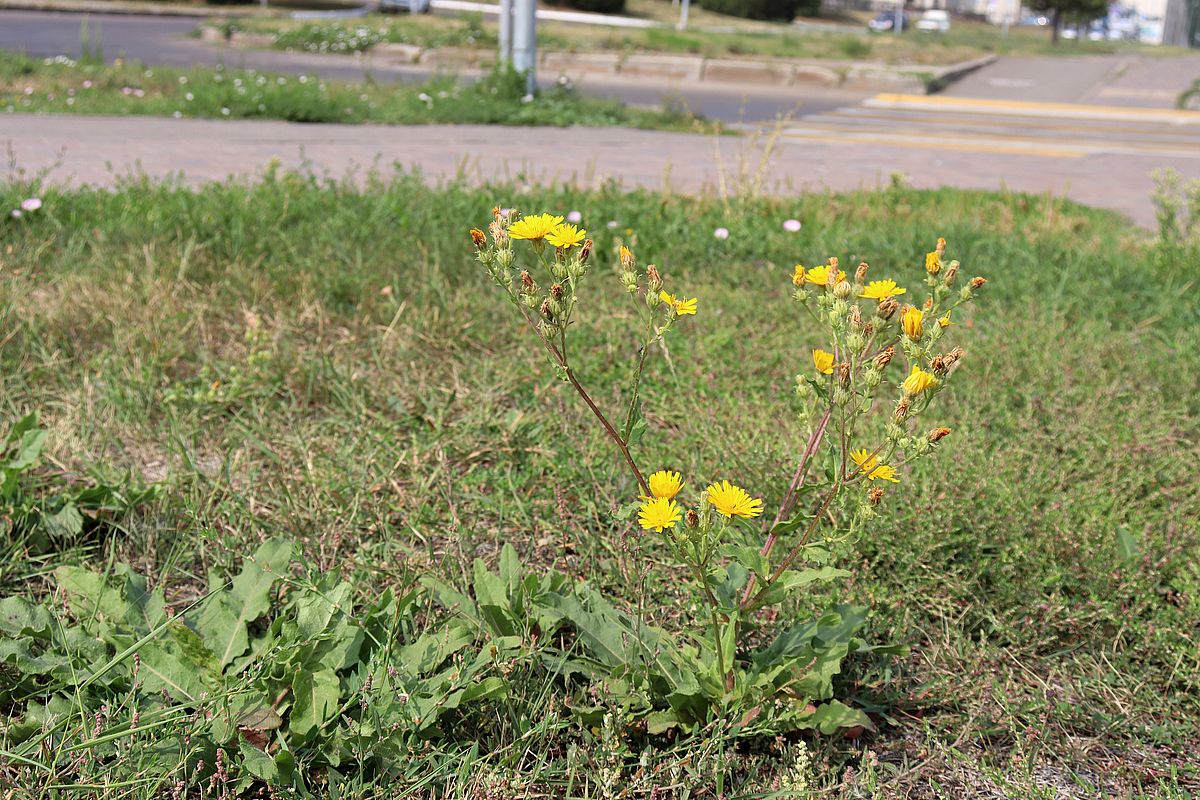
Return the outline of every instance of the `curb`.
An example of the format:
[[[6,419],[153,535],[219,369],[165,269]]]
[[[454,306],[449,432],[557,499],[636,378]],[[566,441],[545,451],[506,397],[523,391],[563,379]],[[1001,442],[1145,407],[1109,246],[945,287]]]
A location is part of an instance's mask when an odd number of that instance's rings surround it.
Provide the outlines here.
[[[156,2],[122,2],[118,0],[0,0],[0,10],[9,10],[106,15],[130,15],[168,17],[210,18],[214,16],[247,18],[252,17],[264,18],[282,16],[287,11],[279,8],[264,9],[257,7],[250,8],[194,6]]]
[[[735,59],[682,55],[626,54],[595,52],[581,53],[542,51],[539,57],[539,68],[573,79],[594,75],[627,75],[633,77],[692,82],[770,85],[781,87],[804,86],[916,95],[929,94],[996,60],[995,54],[942,67],[892,66],[867,62],[799,61],[780,59]],[[492,52],[466,48],[422,48],[415,45],[382,43],[365,52],[366,57],[374,56],[386,63],[402,65],[414,64],[472,68],[485,67],[495,63],[496,57]],[[227,41],[233,46],[270,47],[271,35],[234,31]],[[224,34],[212,26],[204,26],[201,32],[202,39],[209,41],[225,40]]]

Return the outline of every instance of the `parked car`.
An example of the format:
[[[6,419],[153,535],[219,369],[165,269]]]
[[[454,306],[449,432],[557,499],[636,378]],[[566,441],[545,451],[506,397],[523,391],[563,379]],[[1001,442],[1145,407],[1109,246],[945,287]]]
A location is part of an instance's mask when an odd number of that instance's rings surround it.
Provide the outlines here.
[[[933,9],[925,11],[916,24],[918,30],[926,32],[946,33],[950,30],[951,22],[950,16],[947,11],[938,9]]]
[[[382,13],[430,13],[430,0],[379,0],[379,11]]]
[[[894,30],[897,15],[895,9],[889,9],[878,12],[880,13],[867,24],[871,31],[878,33],[889,32]],[[908,13],[901,12],[900,17],[901,31],[909,30],[911,26],[911,22]]]

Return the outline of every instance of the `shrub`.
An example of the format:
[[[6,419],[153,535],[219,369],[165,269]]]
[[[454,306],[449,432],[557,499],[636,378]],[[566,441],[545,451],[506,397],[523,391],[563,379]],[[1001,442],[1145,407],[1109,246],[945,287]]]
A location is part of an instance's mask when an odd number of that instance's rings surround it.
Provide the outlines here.
[[[817,16],[820,3],[813,0],[700,0],[701,8],[715,12],[749,19],[764,20],[776,20],[789,21],[796,16]]]
[[[625,0],[564,0],[563,4],[569,7],[583,11],[612,14],[622,13],[625,9]]]

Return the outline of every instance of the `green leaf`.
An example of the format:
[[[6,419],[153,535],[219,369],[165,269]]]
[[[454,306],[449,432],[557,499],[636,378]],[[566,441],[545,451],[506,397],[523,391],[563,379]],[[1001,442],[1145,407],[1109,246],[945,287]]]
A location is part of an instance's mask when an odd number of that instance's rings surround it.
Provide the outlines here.
[[[283,539],[272,539],[262,544],[251,559],[244,562],[242,571],[233,580],[229,588],[215,593],[197,614],[195,626],[223,668],[245,652],[249,644],[247,626],[270,610],[270,591],[276,579],[285,572],[291,557],[291,543]]]
[[[44,517],[43,521],[47,531],[53,538],[64,540],[73,540],[83,532],[84,519],[75,504],[68,500],[57,512]]]
[[[1137,537],[1124,526],[1118,526],[1116,533],[1116,544],[1118,556],[1127,565],[1132,565],[1138,560],[1140,547]]]
[[[508,686],[506,681],[499,677],[493,676],[472,684],[464,690],[460,698],[460,702],[464,703],[501,697],[506,694]]]
[[[635,501],[620,507],[613,515],[614,519],[620,521],[626,521],[630,519],[635,512],[641,507],[641,501]]]
[[[805,720],[806,726],[817,730],[823,734],[830,735],[840,730],[856,726],[861,726],[874,732],[875,726],[867,715],[860,710],[851,708],[838,701],[834,700],[818,706],[815,712]]]
[[[658,735],[664,733],[672,728],[681,727],[684,722],[674,710],[664,710],[653,712],[646,716],[647,730],[651,735]]]
[[[242,767],[255,777],[269,785],[276,785],[280,777],[279,770],[275,759],[265,752],[246,741],[239,741],[239,752],[242,758]]]
[[[336,713],[339,705],[340,691],[339,679],[333,670],[322,670],[315,672],[302,671],[297,672],[292,682],[293,704],[289,717],[289,733],[298,736],[303,736],[322,725]]]
[[[53,624],[53,616],[46,607],[32,603],[23,597],[14,596],[0,599],[0,632],[12,637],[23,637],[30,636],[47,640],[50,636]]]

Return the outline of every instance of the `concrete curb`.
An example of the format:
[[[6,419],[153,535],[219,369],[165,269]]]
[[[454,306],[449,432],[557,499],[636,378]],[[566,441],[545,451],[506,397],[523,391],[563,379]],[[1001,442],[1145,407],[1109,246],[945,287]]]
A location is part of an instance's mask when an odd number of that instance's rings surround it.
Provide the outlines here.
[[[125,2],[121,0],[0,0],[0,10],[13,10],[110,15],[135,15],[173,17],[211,18],[215,16],[228,17],[278,17],[287,13],[286,9],[274,8],[264,9],[257,7],[246,8],[233,6],[223,7],[176,5],[158,2]]]
[[[994,61],[994,55],[942,67],[896,66],[868,62],[804,61],[781,59],[730,59],[687,55],[627,54],[595,52],[580,53],[541,51],[539,69],[576,79],[592,75],[625,75],[669,81],[794,86],[814,86],[870,92],[925,94],[936,91],[961,77]],[[367,51],[368,55],[392,64],[415,64],[472,68],[486,67],[495,63],[497,57],[490,51],[466,48],[425,48],[404,44],[380,44]],[[233,31],[228,41],[235,46],[270,47],[271,35]],[[208,42],[225,38],[219,29],[207,25],[200,35]]]

